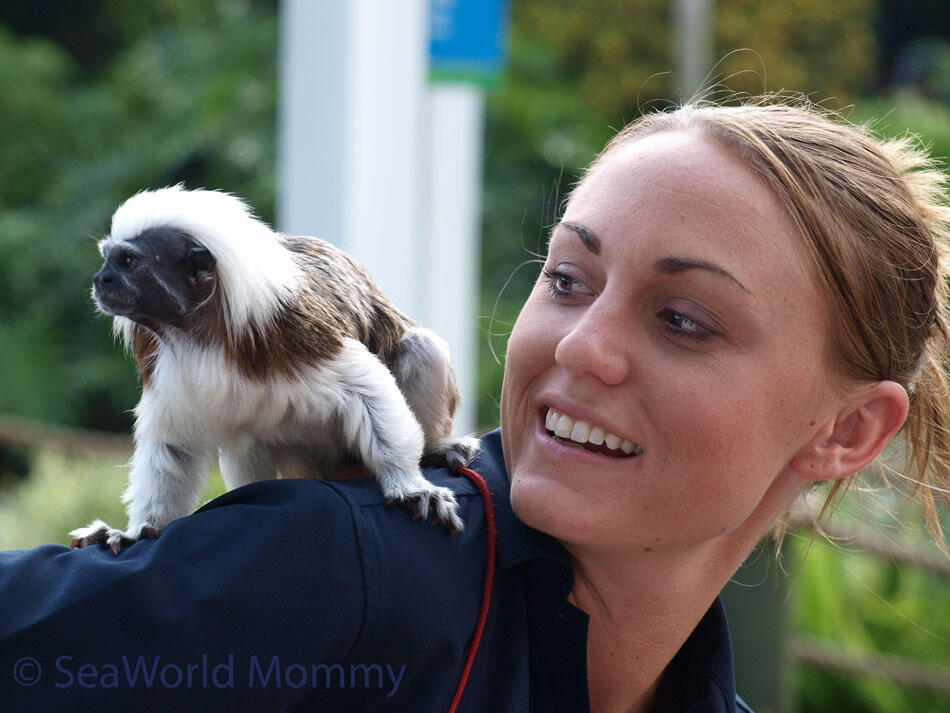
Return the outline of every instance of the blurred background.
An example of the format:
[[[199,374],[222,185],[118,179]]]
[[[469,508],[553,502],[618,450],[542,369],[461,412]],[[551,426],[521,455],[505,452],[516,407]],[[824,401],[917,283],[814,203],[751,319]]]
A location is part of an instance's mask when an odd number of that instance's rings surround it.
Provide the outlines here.
[[[799,91],[886,135],[916,134],[945,165],[950,155],[950,2],[943,0],[434,0],[409,3],[418,14],[404,39],[390,24],[408,22],[387,0],[345,3],[299,0],[1,0],[0,22],[0,549],[68,541],[67,531],[97,517],[120,523],[131,414],[139,389],[133,368],[93,308],[88,287],[100,260],[95,247],[117,205],[138,190],[177,183],[226,190],[245,198],[263,219],[283,229],[319,234],[354,251],[412,315],[451,337],[466,393],[465,425],[483,431],[495,427],[506,335],[535,277],[548,230],[579,171],[618,128],[641,113],[685,98],[702,83],[740,92]],[[725,594],[735,636],[740,691],[759,712],[950,711],[950,559],[930,542],[905,494],[875,471],[848,496],[826,528],[829,538],[812,536],[809,511],[794,515],[780,562],[766,545],[741,569]],[[381,52],[403,53],[397,71],[379,59]],[[407,72],[410,84],[391,83],[383,71]],[[479,29],[475,48],[465,45],[469,27]],[[345,169],[363,154],[363,174]],[[394,232],[378,235],[378,213]],[[362,98],[338,112],[339,97]],[[206,497],[221,492],[220,479],[213,479]]]

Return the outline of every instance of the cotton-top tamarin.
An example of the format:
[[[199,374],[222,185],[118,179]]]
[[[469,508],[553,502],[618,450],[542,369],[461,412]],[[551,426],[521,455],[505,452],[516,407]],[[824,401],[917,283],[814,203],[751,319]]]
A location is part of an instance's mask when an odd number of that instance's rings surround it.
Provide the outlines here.
[[[203,489],[209,465],[216,455],[228,489],[271,477],[333,477],[360,467],[375,475],[386,500],[406,504],[425,519],[431,513],[452,530],[462,529],[453,492],[424,479],[419,463],[444,462],[455,468],[467,465],[478,448],[475,438],[452,439],[450,433],[459,394],[445,342],[398,311],[354,258],[320,239],[279,234],[254,217],[243,201],[225,193],[176,187],[137,193],[113,214],[110,235],[98,244],[105,262],[93,279],[93,297],[101,312],[114,316],[114,329],[133,354],[144,389],[135,411],[135,447],[125,499],[129,520],[127,530],[114,529],[100,521],[73,532],[73,547],[105,542],[117,553],[141,537],[155,537],[169,522],[190,512]]]

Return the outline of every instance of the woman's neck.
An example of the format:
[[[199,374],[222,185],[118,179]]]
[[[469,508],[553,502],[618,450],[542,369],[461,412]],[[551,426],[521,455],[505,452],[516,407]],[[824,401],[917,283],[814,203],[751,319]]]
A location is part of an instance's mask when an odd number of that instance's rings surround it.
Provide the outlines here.
[[[800,488],[800,481],[786,480],[772,490],[743,524],[721,537],[687,547],[673,548],[656,547],[647,552],[623,550],[607,552],[564,543],[573,558],[575,583],[571,596],[571,602],[589,615],[588,644],[588,680],[592,713],[653,713],[670,709],[654,699],[664,670],[695,628],[726,583]]]
[[[573,552],[574,558],[575,585],[571,597],[573,603],[589,615],[588,642],[588,680],[592,713],[645,713],[653,710],[651,704],[665,668],[696,626],[732,573],[741,563],[741,558],[730,570],[729,565],[711,567],[709,561],[699,557],[691,566],[659,554],[652,562],[613,564]]]

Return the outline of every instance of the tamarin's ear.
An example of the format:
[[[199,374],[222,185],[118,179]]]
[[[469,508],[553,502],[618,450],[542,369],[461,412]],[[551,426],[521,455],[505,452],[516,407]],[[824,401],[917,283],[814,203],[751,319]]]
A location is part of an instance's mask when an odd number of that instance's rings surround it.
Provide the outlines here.
[[[789,463],[789,467],[798,475],[807,480],[825,480],[843,478],[855,473],[867,465],[877,456],[900,429],[906,418],[909,404],[906,390],[894,381],[881,381],[862,391],[847,403]]]
[[[189,263],[195,271],[204,271],[208,272],[212,271],[217,261],[208,249],[199,246],[191,248],[186,256]]]

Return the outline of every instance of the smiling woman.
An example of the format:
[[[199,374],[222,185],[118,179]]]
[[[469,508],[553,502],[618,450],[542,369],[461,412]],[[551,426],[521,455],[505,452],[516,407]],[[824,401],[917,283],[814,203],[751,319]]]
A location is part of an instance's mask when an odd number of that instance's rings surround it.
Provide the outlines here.
[[[946,298],[944,178],[907,141],[882,143],[809,107],[761,102],[739,107],[692,106],[644,117],[622,130],[584,174],[553,230],[544,269],[510,336],[501,408],[503,442],[515,512],[522,521],[557,538],[571,554],[576,578],[571,600],[590,616],[587,669],[593,711],[664,710],[659,688],[671,661],[742,560],[809,483],[833,479],[836,489],[874,459],[903,425],[932,531],[942,543],[932,493],[947,491]]]
[[[650,565],[667,546],[701,542],[735,530],[753,514],[771,489],[777,507],[793,492],[797,477],[773,482],[782,465],[820,429],[810,423],[833,406],[822,403],[831,380],[823,355],[825,310],[817,279],[782,205],[755,173],[722,147],[686,132],[664,132],[623,146],[601,159],[571,196],[561,224],[554,229],[544,273],[522,312],[511,338],[502,403],[503,425],[515,509],[527,523],[579,545],[635,552],[653,543]],[[570,447],[544,429],[528,427],[547,408],[638,445],[637,459],[620,459]],[[599,242],[597,252],[580,235],[577,225]],[[550,507],[551,523],[541,522],[539,510]],[[776,511],[759,514],[764,527]],[[637,522],[636,528],[617,527],[621,522]],[[669,522],[682,523],[669,533]],[[744,558],[744,544],[734,556]]]
[[[736,107],[692,106],[643,117],[619,133],[581,178],[552,232],[545,266],[514,327],[508,347],[499,432],[488,434],[467,478],[431,467],[425,477],[455,492],[466,528],[454,539],[386,507],[373,480],[261,482],[235,490],[116,557],[92,547],[76,551],[51,546],[0,555],[0,706],[5,710],[147,710],[134,686],[72,688],[38,673],[61,671],[64,655],[80,680],[80,653],[94,649],[99,664],[145,653],[177,667],[214,660],[230,685],[157,686],[147,692],[153,710],[450,711],[454,713],[732,713],[749,710],[736,694],[728,630],[717,594],[747,555],[801,492],[816,482],[848,483],[902,429],[912,458],[905,475],[917,482],[938,540],[935,493],[949,493],[945,242],[950,219],[942,176],[907,142],[881,142],[812,108],[767,100]],[[361,690],[327,685],[267,685],[247,673],[261,657],[281,654],[291,670],[400,670],[398,691]]]

